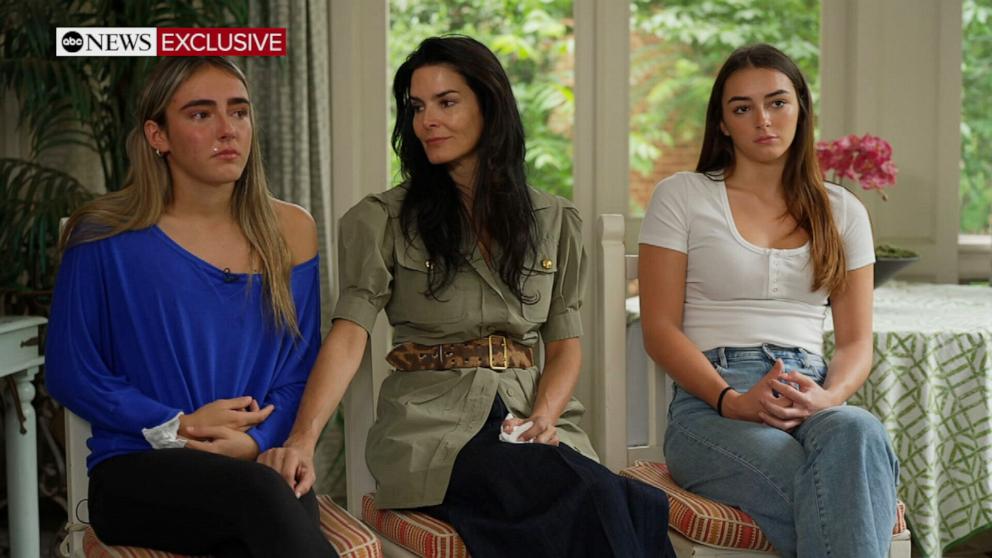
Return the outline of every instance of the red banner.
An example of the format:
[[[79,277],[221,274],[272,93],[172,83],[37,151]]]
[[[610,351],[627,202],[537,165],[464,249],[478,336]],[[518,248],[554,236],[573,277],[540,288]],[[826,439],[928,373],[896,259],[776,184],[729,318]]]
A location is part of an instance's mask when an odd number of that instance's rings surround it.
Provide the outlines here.
[[[157,28],[157,56],[286,56],[286,28]]]

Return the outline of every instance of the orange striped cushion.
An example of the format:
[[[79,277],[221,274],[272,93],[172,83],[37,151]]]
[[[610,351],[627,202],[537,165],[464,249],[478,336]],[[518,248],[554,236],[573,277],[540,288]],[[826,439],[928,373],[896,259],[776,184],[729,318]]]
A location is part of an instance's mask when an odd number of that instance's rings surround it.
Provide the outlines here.
[[[377,532],[423,558],[468,558],[469,554],[462,540],[452,526],[426,514],[412,511],[380,510],[375,507],[375,494],[371,493],[363,496],[362,517],[365,522],[373,526]]]
[[[383,556],[381,544],[379,540],[369,527],[332,501],[331,496],[321,494],[318,498],[321,528],[325,536],[336,550],[341,558],[378,558]]]
[[[764,551],[771,551],[773,547],[750,516],[736,507],[725,505],[687,491],[679,487],[670,475],[666,464],[636,460],[634,466],[622,470],[620,474],[660,488],[669,496],[670,507],[669,526],[693,541],[715,547]],[[892,534],[901,533],[906,530],[903,504],[900,500],[897,504],[896,522]]]
[[[370,529],[333,502],[328,495],[318,496],[321,528],[325,536],[337,551],[341,558],[381,558],[383,554],[380,542]],[[181,555],[155,550],[132,547],[106,545],[97,538],[92,528],[87,528],[84,533],[83,540],[84,555],[88,558],[181,558]]]
[[[641,481],[659,488],[668,493],[670,506],[669,526],[691,540],[712,546],[761,551],[772,551],[771,545],[749,515],[736,508],[724,505],[689,492],[679,487],[671,477],[665,464],[642,461],[637,461],[634,466],[620,471],[621,475]]]

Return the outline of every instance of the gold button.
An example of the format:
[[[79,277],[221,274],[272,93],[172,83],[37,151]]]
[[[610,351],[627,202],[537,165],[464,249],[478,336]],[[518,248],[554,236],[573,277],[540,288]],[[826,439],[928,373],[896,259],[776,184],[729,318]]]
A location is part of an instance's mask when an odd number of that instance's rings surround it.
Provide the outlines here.
[[[541,263],[542,267],[546,270],[550,270],[552,268],[553,264],[552,260],[545,258]]]

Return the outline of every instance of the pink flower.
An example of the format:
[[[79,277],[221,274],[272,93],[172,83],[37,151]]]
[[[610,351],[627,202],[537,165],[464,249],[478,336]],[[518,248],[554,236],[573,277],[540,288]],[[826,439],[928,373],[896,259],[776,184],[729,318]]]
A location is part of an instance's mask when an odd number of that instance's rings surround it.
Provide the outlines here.
[[[871,152],[875,154],[881,159],[888,159],[891,157],[892,151],[891,145],[886,141],[880,138],[866,134],[861,140],[859,147],[861,152]]]
[[[840,180],[845,178],[857,181],[862,188],[868,190],[872,189],[880,191],[884,188],[894,184],[897,170],[891,160],[892,148],[887,141],[869,134],[860,137],[851,134],[830,142],[821,141],[816,143],[816,152],[822,173],[831,171],[835,179]]]
[[[835,141],[835,145],[841,150],[845,151],[858,150],[860,142],[860,138],[854,134],[850,134]]]
[[[815,144],[815,149],[821,170],[824,173],[829,170],[834,170],[834,159],[833,155],[832,144],[824,141],[820,141]]]
[[[838,148],[838,152],[834,155],[835,159],[836,170],[839,174],[841,178],[846,178],[854,180],[857,179],[852,164],[857,153],[857,151],[852,149],[845,150]]]
[[[853,162],[853,168],[854,172],[861,176],[872,174],[878,169],[880,169],[882,162],[876,152],[859,151]]]

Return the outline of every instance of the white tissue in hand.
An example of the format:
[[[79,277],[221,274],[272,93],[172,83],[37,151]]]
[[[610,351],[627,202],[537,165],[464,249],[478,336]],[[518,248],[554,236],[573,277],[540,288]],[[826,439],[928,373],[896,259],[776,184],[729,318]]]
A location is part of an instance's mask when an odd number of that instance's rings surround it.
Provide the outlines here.
[[[532,443],[533,439],[526,441],[518,439],[520,435],[530,429],[533,424],[533,421],[528,421],[513,428],[511,432],[507,433],[501,429],[499,436],[500,441],[511,443]],[[504,420],[507,420],[515,418],[512,413],[508,413]]]

